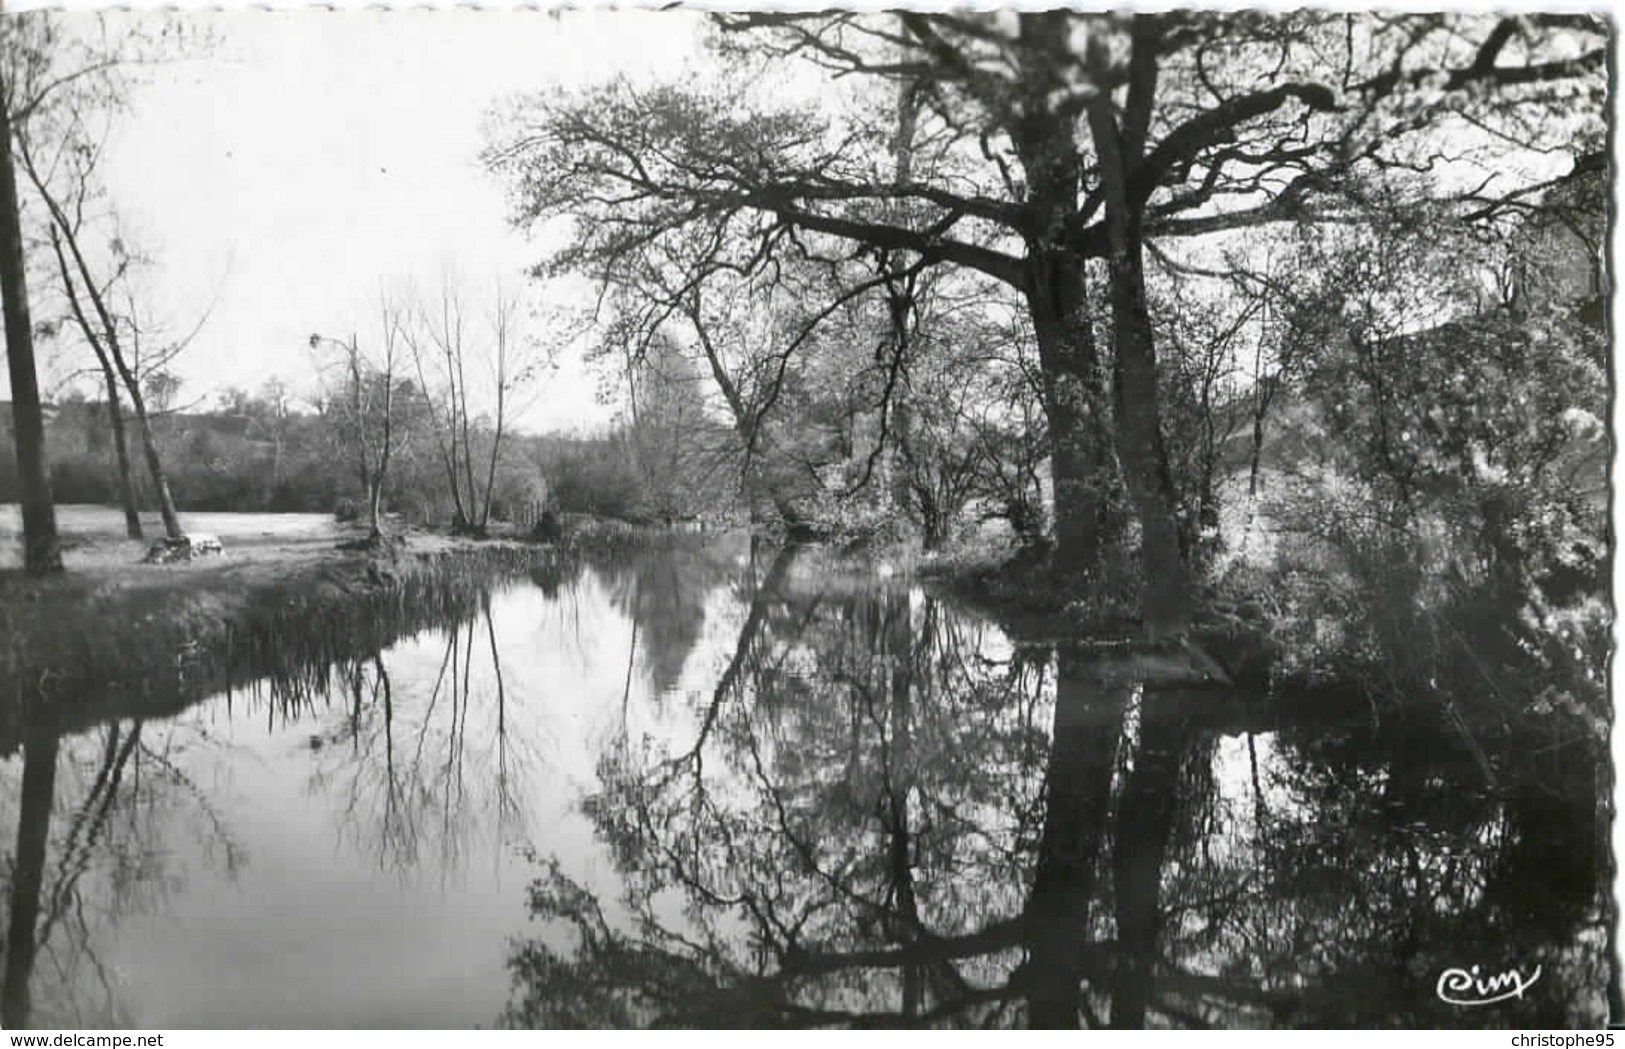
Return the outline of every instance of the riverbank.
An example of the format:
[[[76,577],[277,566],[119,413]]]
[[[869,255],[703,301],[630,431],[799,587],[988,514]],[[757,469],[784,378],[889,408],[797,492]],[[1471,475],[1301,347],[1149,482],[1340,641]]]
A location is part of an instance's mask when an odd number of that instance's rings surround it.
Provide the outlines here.
[[[1119,576],[1083,584],[1058,570],[1045,549],[1028,548],[1017,550],[971,550],[944,557],[922,559],[911,565],[915,577],[937,592],[991,620],[1019,645],[1065,650],[1112,679],[1155,681],[1166,684],[1264,687],[1274,672],[1278,647],[1274,625],[1256,600],[1204,587],[1189,630],[1182,635],[1157,642],[1146,642],[1136,610],[1137,586],[1126,569]]]
[[[14,571],[0,573],[0,698],[19,706],[42,698],[72,721],[107,716],[157,716],[179,710],[203,695],[258,678],[291,684],[450,616],[472,614],[481,599],[505,579],[552,568],[566,553],[555,548],[498,540],[473,540],[418,533],[404,546],[391,544],[374,550],[339,549],[333,537],[227,548],[224,554],[186,563],[156,565],[140,563],[141,542],[123,541],[82,543],[66,552],[66,573],[35,580]]]

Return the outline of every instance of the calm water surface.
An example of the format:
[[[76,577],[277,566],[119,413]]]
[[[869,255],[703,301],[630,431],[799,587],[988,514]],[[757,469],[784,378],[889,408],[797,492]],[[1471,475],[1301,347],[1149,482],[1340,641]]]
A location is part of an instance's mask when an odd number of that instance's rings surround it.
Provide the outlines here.
[[[277,674],[212,695],[172,717],[23,726],[0,775],[7,873],[38,869],[37,956],[28,977],[36,1025],[179,1028],[1111,1023],[1154,1026],[1381,1025],[1599,1026],[1607,1012],[1605,757],[1595,735],[1570,725],[1487,738],[1420,702],[1414,717],[1381,719],[1332,695],[1306,701],[1130,680],[1088,653],[1017,647],[994,627],[921,591],[834,572],[816,551],[771,552],[733,541],[688,543],[518,579],[448,606],[440,625],[344,644],[290,633]],[[1441,977],[1472,966],[1539,977],[1507,1002],[1466,1007],[1440,1001]]]

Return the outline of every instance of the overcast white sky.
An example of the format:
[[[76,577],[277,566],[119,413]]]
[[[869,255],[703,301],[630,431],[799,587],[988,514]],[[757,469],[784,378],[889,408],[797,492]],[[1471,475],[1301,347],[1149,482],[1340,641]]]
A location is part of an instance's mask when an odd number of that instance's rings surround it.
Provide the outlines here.
[[[490,288],[500,275],[515,286],[540,253],[509,227],[503,189],[478,163],[483,116],[506,95],[558,83],[582,83],[618,73],[672,75],[695,57],[700,18],[692,12],[484,12],[249,11],[183,15],[212,25],[218,43],[209,58],[155,71],[115,133],[106,167],[109,190],[134,241],[158,263],[148,281],[154,312],[186,328],[214,301],[208,324],[175,369],[185,381],[184,401],[233,385],[253,389],[277,375],[304,391],[315,385],[307,336],[365,330],[381,284],[412,280],[433,286],[448,267],[475,290]],[[568,365],[544,382],[525,421],[529,429],[595,422],[606,414],[594,401],[594,381]]]
[[[698,44],[704,18],[698,11],[486,11],[465,8],[446,11],[266,11],[192,12],[178,16],[209,27],[217,43],[208,57],[158,69],[136,90],[113,138],[105,174],[130,239],[158,263],[143,285],[153,314],[184,330],[214,303],[208,324],[175,368],[185,382],[182,400],[206,399],[231,385],[254,389],[276,375],[303,394],[317,385],[307,338],[313,331],[340,337],[369,326],[381,288],[409,281],[432,287],[450,269],[475,293],[505,277],[513,288],[543,252],[509,227],[503,187],[479,166],[483,120],[490,108],[517,93],[626,75],[668,79],[703,61]],[[521,425],[529,429],[596,424],[608,414],[595,400],[596,380],[569,359],[537,389]],[[67,369],[47,362],[47,381]]]

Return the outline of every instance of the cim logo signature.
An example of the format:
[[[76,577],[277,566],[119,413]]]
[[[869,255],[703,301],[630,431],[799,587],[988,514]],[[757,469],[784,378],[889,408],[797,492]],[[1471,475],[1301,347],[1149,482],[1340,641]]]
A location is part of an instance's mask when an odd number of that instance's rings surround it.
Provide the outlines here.
[[[1542,969],[1538,964],[1529,976],[1525,977],[1516,969],[1488,976],[1481,976],[1481,966],[1475,964],[1471,969],[1451,968],[1442,972],[1436,984],[1436,997],[1449,1004],[1468,1007],[1493,1004],[1516,997],[1522,998],[1524,991],[1535,984],[1541,975]]]

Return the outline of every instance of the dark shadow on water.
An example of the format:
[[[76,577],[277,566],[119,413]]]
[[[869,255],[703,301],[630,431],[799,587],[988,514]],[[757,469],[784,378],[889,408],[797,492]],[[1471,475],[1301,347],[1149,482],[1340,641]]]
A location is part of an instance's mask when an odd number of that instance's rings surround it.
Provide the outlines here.
[[[1608,1012],[1607,753],[1582,722],[1450,709],[1419,698],[1403,717],[1374,717],[1369,702],[1341,687],[1274,693],[1117,679],[1086,649],[1038,657],[930,596],[901,589],[832,594],[793,584],[782,557],[750,596],[734,651],[713,694],[696,697],[691,740],[663,750],[620,736],[607,744],[586,810],[617,861],[618,884],[580,884],[559,858],[540,853],[528,910],[543,932],[527,932],[509,959],[516,990],[502,1022],[519,1027],[1041,1026],[1046,1027],[1600,1027]],[[1489,1005],[1448,1003],[1452,970],[1538,975],[1519,997]]]

